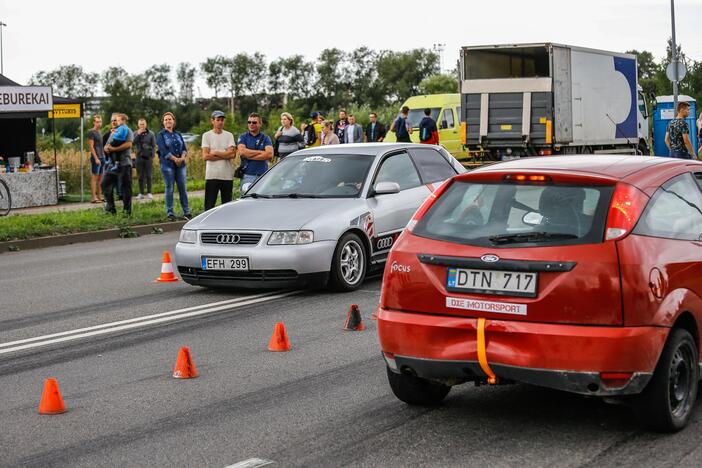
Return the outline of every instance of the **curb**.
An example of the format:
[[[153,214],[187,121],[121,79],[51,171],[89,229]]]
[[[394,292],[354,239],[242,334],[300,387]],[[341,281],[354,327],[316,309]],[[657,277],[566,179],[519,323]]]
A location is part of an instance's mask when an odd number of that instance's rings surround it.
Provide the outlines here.
[[[11,251],[9,247],[17,248],[21,251],[48,247],[70,245],[70,244],[90,242],[115,239],[120,237],[121,230],[117,228],[104,230],[78,233],[18,240],[0,242],[0,254]],[[166,232],[171,232],[179,230],[188,222],[184,220],[172,222],[133,226],[129,226],[131,230],[141,235],[154,234],[154,228],[159,228]]]

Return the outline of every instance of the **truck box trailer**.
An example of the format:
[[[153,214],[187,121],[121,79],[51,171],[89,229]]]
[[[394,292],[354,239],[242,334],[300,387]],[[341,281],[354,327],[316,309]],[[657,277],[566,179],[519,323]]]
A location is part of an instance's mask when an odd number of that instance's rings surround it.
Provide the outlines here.
[[[486,155],[493,159],[505,159],[513,157],[556,154],[599,153],[630,153],[649,154],[648,117],[644,98],[637,81],[637,63],[634,55],[549,43],[531,44],[472,46],[462,47],[459,65],[461,84],[461,120],[465,121],[465,143],[472,154]]]

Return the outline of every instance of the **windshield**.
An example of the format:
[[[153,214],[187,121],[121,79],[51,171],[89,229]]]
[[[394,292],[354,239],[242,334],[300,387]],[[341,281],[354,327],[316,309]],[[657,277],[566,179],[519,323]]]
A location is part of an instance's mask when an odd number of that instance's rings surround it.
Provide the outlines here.
[[[303,155],[292,154],[276,165],[257,183],[246,193],[246,197],[276,198],[280,197],[303,198],[353,198],[359,195],[374,157],[367,155],[331,154],[316,155],[307,153]]]
[[[517,244],[532,246],[585,244],[602,241],[608,203],[612,192],[612,186],[521,185],[510,183],[494,183],[490,184],[461,182],[456,182],[439,198],[414,229],[414,233],[419,236],[473,245],[504,246],[510,247]]]
[[[421,121],[425,116],[424,112],[424,108],[420,109],[411,109],[408,115],[408,119],[410,123],[413,128],[418,128]],[[431,108],[431,118],[436,122],[438,122],[439,113],[440,113],[441,108]]]

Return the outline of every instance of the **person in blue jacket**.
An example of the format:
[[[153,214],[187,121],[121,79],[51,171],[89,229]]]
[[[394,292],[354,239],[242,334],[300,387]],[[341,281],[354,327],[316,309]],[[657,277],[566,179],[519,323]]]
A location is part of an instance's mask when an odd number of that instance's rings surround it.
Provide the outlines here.
[[[175,128],[176,120],[175,115],[171,112],[165,112],[162,118],[163,128],[157,136],[158,153],[160,164],[160,169],[162,173],[165,185],[165,196],[167,216],[172,221],[176,220],[173,196],[174,182],[178,189],[180,203],[183,213],[183,217],[188,220],[193,218],[189,208],[186,183],[186,164],[187,148],[182,136]]]

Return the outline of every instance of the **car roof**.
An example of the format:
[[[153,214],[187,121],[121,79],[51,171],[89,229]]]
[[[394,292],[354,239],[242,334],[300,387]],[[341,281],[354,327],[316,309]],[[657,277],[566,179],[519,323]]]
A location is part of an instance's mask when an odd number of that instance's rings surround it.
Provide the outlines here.
[[[695,161],[667,157],[620,155],[561,155],[557,156],[546,156],[513,160],[482,167],[473,171],[473,173],[521,170],[537,170],[597,174],[619,179],[625,178],[637,172],[647,169],[655,168],[656,171],[674,167],[695,164]],[[697,163],[702,169],[702,163]]]
[[[321,153],[336,154],[344,153],[349,154],[357,154],[373,156],[397,149],[402,149],[416,147],[422,147],[426,149],[427,145],[412,143],[353,143],[355,144],[331,145],[320,146],[308,148],[295,152],[296,155],[305,154],[319,154]]]

